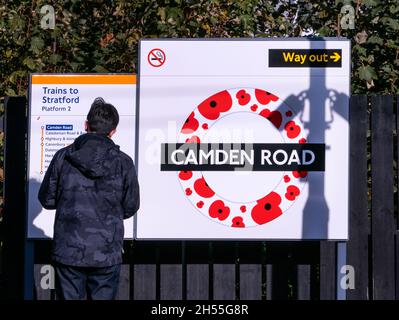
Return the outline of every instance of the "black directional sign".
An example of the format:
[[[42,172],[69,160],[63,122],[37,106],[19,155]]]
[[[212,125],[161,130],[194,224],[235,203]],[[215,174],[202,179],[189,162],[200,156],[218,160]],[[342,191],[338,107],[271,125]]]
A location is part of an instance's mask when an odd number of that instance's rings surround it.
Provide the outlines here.
[[[341,49],[269,49],[269,67],[289,67],[293,68],[302,67],[312,67],[327,68],[335,67],[340,68],[342,65],[342,54]]]

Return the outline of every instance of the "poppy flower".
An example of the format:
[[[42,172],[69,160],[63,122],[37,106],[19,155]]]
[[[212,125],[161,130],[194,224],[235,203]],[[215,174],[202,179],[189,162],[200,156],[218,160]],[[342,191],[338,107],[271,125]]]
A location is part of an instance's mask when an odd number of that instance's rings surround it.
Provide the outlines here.
[[[263,104],[264,105],[268,104],[271,101],[276,101],[279,99],[276,96],[266,91],[258,89],[255,89],[255,96],[259,103]]]
[[[287,187],[287,191],[285,195],[286,198],[291,201],[294,201],[296,198],[300,193],[300,192],[299,188],[293,185],[291,185]]]
[[[197,130],[199,126],[199,122],[195,117],[195,115],[193,111],[188,118],[186,120],[182,128],[181,132],[185,134],[190,134]]]
[[[244,90],[239,90],[236,95],[237,100],[238,98],[238,103],[243,106],[244,105],[248,104],[251,98],[250,94],[249,94]]]
[[[184,180],[189,180],[192,176],[192,174],[193,176],[192,171],[180,171],[178,177],[179,175],[179,179]]]
[[[288,138],[293,139],[297,137],[300,133],[301,132],[301,128],[293,121],[289,121],[285,126],[285,129],[287,133]]]
[[[293,171],[292,173],[295,178],[305,178],[307,175],[307,171]]]
[[[200,139],[199,137],[194,135],[194,136],[191,137],[186,139],[185,142],[186,143],[200,143]]]
[[[282,116],[280,112],[278,111],[272,111],[272,112],[268,109],[263,109],[259,114],[267,119],[271,122],[272,122],[274,126],[278,129],[280,128],[282,121]]]
[[[264,224],[268,222],[273,220],[282,214],[282,210],[279,206],[281,202],[281,198],[279,194],[275,192],[272,192],[267,195],[261,199],[257,200],[257,205],[254,206],[251,212],[252,219],[258,224]]]
[[[202,116],[210,120],[215,120],[219,117],[221,112],[225,112],[229,110],[232,106],[232,99],[229,93],[225,90],[214,95],[208,98],[198,105],[198,109]]]
[[[217,200],[213,202],[209,208],[209,213],[210,217],[219,219],[221,221],[225,220],[229,216],[230,210],[231,209],[227,206],[225,206],[224,202],[221,200]]]
[[[245,226],[245,224],[243,222],[243,218],[238,216],[232,219],[232,223],[231,227],[244,228]]]
[[[197,179],[194,183],[194,189],[198,195],[202,196],[200,197],[208,198],[212,197],[215,193],[208,185],[204,178],[203,177],[199,179]]]

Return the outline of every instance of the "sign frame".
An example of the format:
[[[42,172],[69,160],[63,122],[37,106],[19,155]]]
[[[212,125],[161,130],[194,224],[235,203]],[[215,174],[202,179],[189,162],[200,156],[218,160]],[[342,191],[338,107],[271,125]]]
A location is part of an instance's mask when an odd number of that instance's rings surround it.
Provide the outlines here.
[[[141,68],[142,41],[151,42],[166,42],[173,41],[198,42],[205,41],[228,42],[259,41],[264,42],[268,41],[272,42],[277,41],[284,41],[288,44],[293,41],[314,42],[318,41],[322,42],[345,41],[349,43],[349,55],[346,57],[350,62],[351,58],[351,43],[349,39],[345,37],[311,37],[307,38],[303,37],[297,37],[287,38],[278,37],[274,38],[175,38],[144,38],[139,40],[138,51],[137,87],[136,118],[137,122],[136,129],[136,150],[135,154],[137,157],[135,164],[136,164],[138,176],[140,180],[139,163],[139,158],[140,112],[140,102],[141,80]],[[187,237],[183,238],[179,237],[171,238],[138,238],[137,225],[137,218],[134,222],[135,233],[135,240],[142,241],[195,241],[343,241],[343,242],[347,241],[350,233],[349,226],[350,202],[350,195],[348,191],[347,195],[348,199],[347,226],[347,239],[319,238],[304,239],[300,238],[296,239],[292,238],[280,238],[282,239],[268,238],[261,239],[255,238],[215,238],[211,237],[207,238],[193,238]],[[350,149],[349,139],[350,135],[349,116],[349,99],[351,95],[350,78],[349,78],[348,95],[348,152],[348,174],[349,172],[349,161]],[[310,69],[316,69],[323,68],[325,67],[307,67]],[[351,72],[351,64],[349,61],[349,77]],[[347,183],[349,187],[349,173],[346,179]],[[342,61],[343,57],[341,53],[341,68],[343,65]]]
[[[33,76],[80,76],[84,77],[99,76],[133,76],[135,79],[136,91],[135,89],[136,99],[133,103],[137,103],[137,97],[138,75],[134,73],[114,73],[116,72],[108,73],[54,73],[32,72],[29,73],[27,97],[27,120],[26,159],[26,179],[25,188],[26,192],[25,211],[25,239],[32,241],[52,241],[53,237],[33,237],[29,235],[30,226],[29,205],[29,195],[30,183],[29,185],[30,173],[31,139],[31,137],[32,98],[32,80]],[[124,240],[135,240],[135,230],[134,226],[135,222],[135,217],[133,217],[132,226],[133,224],[132,236],[128,238],[125,234]],[[136,147],[137,135],[137,130],[135,127],[135,146],[133,151],[134,153],[134,164],[137,160]],[[137,116],[135,113],[135,125],[137,124]],[[136,106],[135,105],[133,111],[137,111]]]

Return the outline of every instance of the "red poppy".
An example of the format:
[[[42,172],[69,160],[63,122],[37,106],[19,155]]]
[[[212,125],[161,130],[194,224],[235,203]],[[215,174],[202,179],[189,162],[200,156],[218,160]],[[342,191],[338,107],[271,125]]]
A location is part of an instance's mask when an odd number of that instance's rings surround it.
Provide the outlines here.
[[[268,104],[271,101],[277,101],[278,99],[279,98],[270,93],[266,91],[258,89],[255,89],[255,94],[256,98],[259,102],[260,103],[264,105]]]
[[[212,197],[215,193],[208,185],[203,177],[199,179],[197,179],[194,183],[194,189],[198,195],[202,196],[200,197],[208,198]]]
[[[182,133],[187,134],[193,133],[193,132],[197,130],[199,126],[199,124],[198,120],[194,117],[195,115],[193,111],[188,118],[186,120],[181,131]]]
[[[192,194],[192,190],[190,188],[186,188],[185,191],[186,195],[189,196]]]
[[[180,171],[178,177],[179,175],[179,179],[184,180],[189,180],[192,176],[192,174],[193,176],[192,171]]]
[[[250,101],[251,97],[246,91],[242,89],[237,92],[236,97],[238,99],[238,103],[241,105],[246,105]]]
[[[244,228],[245,226],[245,224],[243,222],[243,218],[238,216],[232,219],[232,223],[231,227]]]
[[[221,221],[225,220],[229,215],[230,211],[230,209],[227,205],[226,207],[224,203],[222,200],[217,200],[213,202],[209,208],[209,214],[212,218],[216,218],[220,220]]]
[[[208,128],[208,124],[207,123],[203,123],[205,124],[202,124],[202,128],[205,130],[209,129]]]
[[[202,201],[198,201],[200,202],[196,202],[198,203],[196,204],[198,208],[202,208],[204,204],[204,202]]]
[[[258,106],[258,105],[255,104],[251,106],[251,110],[255,112],[257,110]]]
[[[221,112],[225,112],[229,110],[232,106],[232,99],[229,93],[225,90],[214,95],[208,98],[201,103],[198,107],[199,112],[206,118],[211,120],[215,120],[219,117]]]
[[[299,141],[299,144],[305,144],[307,142],[305,138],[301,138]]]
[[[282,121],[282,116],[280,112],[278,111],[272,111],[271,113],[269,109],[263,109],[259,114],[267,119],[271,122],[272,122],[274,126],[278,129],[280,128]]]
[[[185,143],[200,143],[200,139],[199,137],[194,135],[194,136],[191,137],[186,139]]]
[[[264,224],[268,222],[273,220],[282,214],[282,210],[279,206],[281,202],[281,198],[279,194],[275,192],[272,192],[267,195],[261,199],[257,200],[257,205],[254,206],[251,212],[251,215],[254,221],[259,224]]]
[[[285,126],[285,129],[287,133],[288,138],[293,139],[297,137],[300,133],[301,132],[301,128],[293,121],[289,121]]]
[[[286,183],[290,181],[290,177],[287,175],[285,175],[284,178],[284,182],[286,182]]]
[[[305,178],[307,175],[307,171],[294,171],[292,172],[294,177],[297,178]]]
[[[291,112],[290,110],[286,112],[286,116],[289,117],[293,116],[292,115],[292,110]]]
[[[242,213],[246,212],[246,206],[244,205],[243,204],[240,208],[241,212],[244,212]]]
[[[286,198],[291,201],[294,201],[296,198],[300,193],[300,192],[299,188],[293,185],[291,185],[287,187],[287,191],[285,195]]]

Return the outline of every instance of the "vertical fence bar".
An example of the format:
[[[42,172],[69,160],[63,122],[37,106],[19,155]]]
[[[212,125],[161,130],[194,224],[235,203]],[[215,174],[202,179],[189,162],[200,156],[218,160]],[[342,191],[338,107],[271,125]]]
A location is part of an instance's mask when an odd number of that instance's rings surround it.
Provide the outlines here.
[[[129,295],[130,273],[130,265],[128,264],[122,264],[121,267],[119,283],[118,291],[117,295],[116,300],[129,300]]]
[[[236,254],[234,244],[233,242],[219,242],[213,244],[213,262],[214,260],[213,269],[213,298],[216,300],[234,300],[236,297],[236,271],[235,260]]]
[[[187,300],[205,300],[209,299],[209,268],[208,264],[187,264]]]
[[[183,283],[182,278],[182,271],[183,271],[181,258],[182,258],[181,246],[181,242],[174,242],[170,243],[164,243],[160,245],[161,250],[160,253],[160,300],[180,300],[183,298],[182,293],[182,287]]]
[[[367,95],[355,95],[351,97],[350,104],[350,178],[349,203],[350,207],[349,226],[349,240],[347,244],[347,263],[354,268],[355,274],[355,288],[347,290],[347,299],[352,300],[368,300],[368,239],[370,232],[370,220],[368,216],[368,200],[367,196],[368,192],[367,179],[367,132],[369,125],[369,119],[367,111]]]
[[[209,299],[209,276],[210,276],[208,260],[208,243],[200,242],[190,242],[186,244],[187,279],[186,292],[186,296],[188,300],[205,300]]]
[[[33,259],[24,261],[26,218],[25,214],[26,192],[25,184],[26,180],[26,158],[25,154],[26,140],[26,106],[27,102],[25,97],[6,97],[5,102],[5,132],[4,155],[4,209],[2,225],[3,229],[3,249],[2,247],[3,261],[2,270],[4,278],[4,292],[5,298],[14,299],[32,299],[34,290],[33,265]],[[31,258],[32,254],[25,255]],[[25,262],[30,264],[25,266]]]
[[[289,278],[289,265],[288,261],[289,249],[289,244],[281,242],[267,242],[267,261],[271,264],[271,268],[268,269],[268,274],[270,273],[271,291],[271,300],[287,300],[289,297],[289,288],[288,284]]]
[[[265,261],[263,256],[263,246],[261,242],[242,242],[237,246],[238,250],[239,274],[239,298],[242,300],[262,300],[262,265]]]
[[[395,236],[396,252],[396,278],[395,287],[396,285],[395,292],[396,296],[395,297],[396,300],[399,300],[399,230],[396,230]]]
[[[300,300],[310,300],[310,289],[311,273],[311,269],[310,265],[297,264],[297,269],[297,299]]]
[[[134,246],[133,255],[131,259],[132,263],[130,267],[133,268],[133,299],[138,300],[155,300],[157,296],[157,245],[153,242],[134,241]]]
[[[265,275],[266,294],[266,300],[273,300],[273,265],[271,264],[266,264],[264,269]]]
[[[214,300],[235,300],[235,264],[214,264]]]
[[[161,275],[160,290],[161,300],[182,300],[182,264],[161,264],[160,277]]]
[[[50,265],[36,264],[34,266],[34,271],[35,293],[35,300],[51,300],[51,289],[50,287],[52,279],[51,278],[52,275],[50,274],[43,275],[42,272],[43,269],[48,269]],[[43,276],[49,277],[47,279],[43,279]]]
[[[336,297],[336,242],[321,241],[320,244],[320,300],[334,300]]]
[[[393,132],[392,128],[393,106],[393,101],[391,96],[373,96],[371,99],[372,115],[371,114],[372,135],[372,218],[373,280],[373,298],[378,300],[383,299],[395,299],[395,256],[394,233],[396,228],[394,220],[393,199]]]
[[[134,300],[152,300],[156,299],[156,264],[134,264]]]
[[[336,299],[339,300],[346,300],[347,298],[346,282],[342,281],[346,279],[347,274],[345,273],[341,273],[345,270],[347,263],[347,243],[345,242],[338,242],[337,245],[337,264],[336,273],[337,271],[336,278]]]
[[[395,283],[396,289],[395,287],[396,300],[399,300],[399,216],[397,212],[396,213],[396,231],[395,235],[396,245],[396,285]],[[399,95],[396,95],[396,127],[397,149],[396,159],[397,169],[397,178],[396,185],[398,189],[399,189]],[[397,192],[397,205],[396,209],[398,212],[399,208],[399,190]]]
[[[261,288],[262,274],[261,272],[262,264],[240,264],[240,300],[260,300],[262,295]]]

